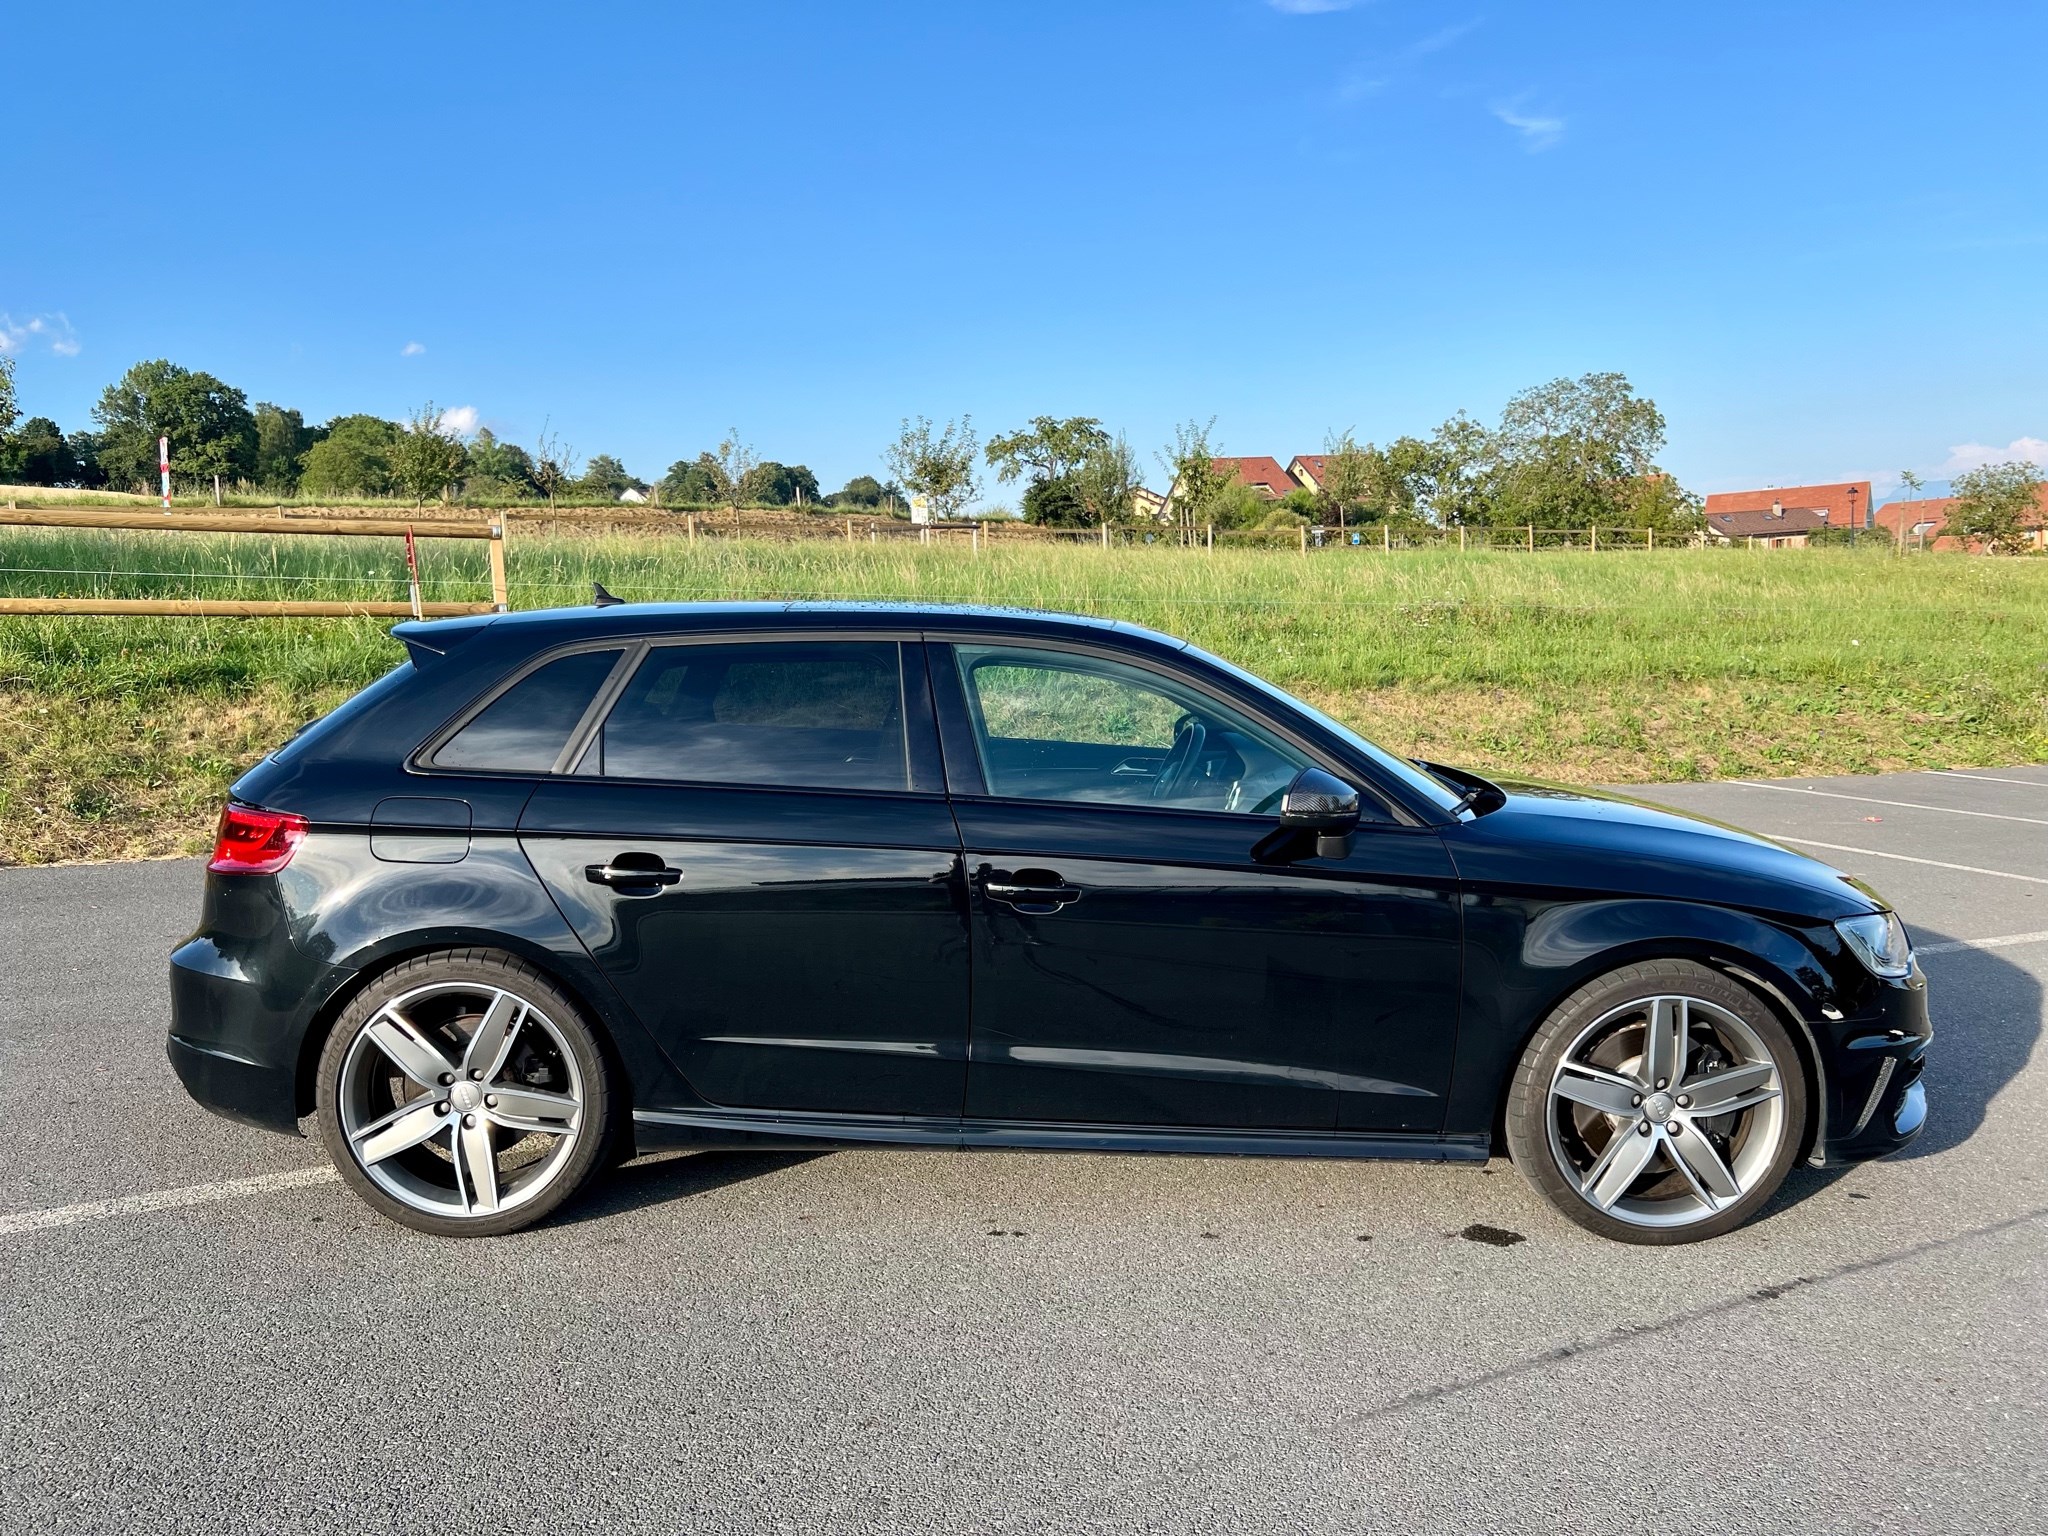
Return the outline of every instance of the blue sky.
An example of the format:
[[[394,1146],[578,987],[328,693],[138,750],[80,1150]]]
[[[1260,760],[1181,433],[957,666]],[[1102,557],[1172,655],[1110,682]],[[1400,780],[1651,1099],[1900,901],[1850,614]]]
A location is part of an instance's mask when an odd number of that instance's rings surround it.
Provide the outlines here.
[[[901,415],[971,413],[984,437],[1042,413],[1099,415],[1150,454],[1179,420],[1213,415],[1227,452],[1315,452],[1333,428],[1384,442],[1557,375],[1619,368],[1666,410],[1669,466],[1698,491],[1917,470],[1933,479],[2016,445],[2048,455],[2048,5],[1259,1],[809,4],[739,5],[16,7],[0,144],[14,194],[0,251],[0,344],[18,359],[24,408],[81,427],[99,390],[137,358],[166,356],[319,419],[354,409],[399,416],[428,398],[529,443],[543,425],[650,478],[737,427],[763,456],[809,463],[828,486],[875,469]]]

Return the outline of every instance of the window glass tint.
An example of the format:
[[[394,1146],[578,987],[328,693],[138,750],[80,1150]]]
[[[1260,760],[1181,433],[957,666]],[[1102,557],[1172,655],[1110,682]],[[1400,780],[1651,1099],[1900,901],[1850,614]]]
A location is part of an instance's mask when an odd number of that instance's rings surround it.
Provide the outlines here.
[[[545,773],[551,770],[572,731],[622,653],[617,649],[571,653],[539,667],[490,703],[433,756],[436,767]]]
[[[955,651],[965,684],[989,791],[1004,797],[1094,801],[1276,815],[1281,794],[1308,759],[1269,731],[1197,690],[1144,669],[1071,653],[960,645]]]
[[[898,648],[894,642],[763,643],[656,646],[641,663],[602,727],[591,769],[607,776],[764,786],[904,790],[908,785]]]

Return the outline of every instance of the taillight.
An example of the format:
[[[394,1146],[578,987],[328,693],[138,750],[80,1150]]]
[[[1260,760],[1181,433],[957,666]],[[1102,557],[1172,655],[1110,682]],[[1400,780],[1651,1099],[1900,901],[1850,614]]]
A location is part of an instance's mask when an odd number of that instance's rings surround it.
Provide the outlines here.
[[[230,802],[223,809],[213,853],[208,866],[211,872],[247,874],[269,874],[285,868],[308,829],[307,819],[294,814],[261,810]]]

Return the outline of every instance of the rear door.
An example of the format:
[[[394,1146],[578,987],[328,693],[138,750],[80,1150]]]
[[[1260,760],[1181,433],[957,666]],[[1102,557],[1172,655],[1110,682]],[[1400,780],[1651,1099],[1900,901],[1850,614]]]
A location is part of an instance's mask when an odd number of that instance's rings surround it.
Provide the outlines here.
[[[955,825],[945,799],[921,646],[909,637],[779,635],[648,644],[629,657],[601,719],[587,723],[562,772],[542,782],[521,819],[521,843],[547,888],[598,963],[708,1105],[749,1109],[958,1119],[964,1085],[968,1008],[968,931]]]

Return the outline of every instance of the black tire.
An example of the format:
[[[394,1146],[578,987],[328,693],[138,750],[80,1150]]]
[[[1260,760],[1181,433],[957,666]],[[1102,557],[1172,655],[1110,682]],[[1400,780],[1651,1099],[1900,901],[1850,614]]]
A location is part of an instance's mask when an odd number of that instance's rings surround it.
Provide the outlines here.
[[[492,1236],[519,1230],[547,1217],[578,1192],[597,1169],[615,1159],[622,1145],[631,1146],[614,1124],[618,1099],[609,1051],[580,1006],[536,968],[509,954],[482,947],[438,951],[407,960],[374,980],[346,1006],[328,1036],[316,1069],[316,1115],[329,1155],[344,1181],[375,1210],[413,1230],[448,1236]],[[526,1166],[534,1187],[520,1195],[508,1184],[509,1206],[460,1214],[421,1208],[419,1194],[403,1199],[371,1176],[344,1129],[344,1096],[357,1090],[343,1080],[359,1038],[393,1000],[445,987],[449,1008],[460,1010],[466,987],[509,994],[538,1012],[518,1016],[552,1026],[537,1038],[545,1057],[535,1071],[559,1070],[581,1104],[565,1150],[554,1150],[563,1133],[537,1138],[501,1128],[489,1112],[479,1110],[493,1170],[507,1149],[495,1143],[513,1136],[512,1152],[531,1144],[551,1149]],[[435,1169],[424,1157],[445,1157],[455,1197],[466,1207],[472,1200],[454,1167],[460,1130],[450,1126],[448,1153],[440,1154],[440,1131],[399,1155],[425,1171],[426,1180],[405,1179],[431,1195]],[[414,1092],[397,1067],[373,1061],[355,1072],[380,1072]],[[394,1112],[425,1104],[432,1093],[391,1099]],[[522,1092],[535,1078],[503,1078],[500,1092]],[[443,1038],[461,1043],[462,1015],[456,1014]],[[524,1044],[528,1030],[524,1025],[506,1048]],[[488,1081],[477,1084],[478,1093],[495,1086]]]
[[[1604,1237],[1635,1244],[1664,1245],[1701,1241],[1748,1222],[1776,1193],[1805,1143],[1810,1098],[1803,1061],[1789,1029],[1770,1004],[1733,978],[1693,960],[1666,959],[1625,966],[1584,985],[1561,1003],[1535,1031],[1508,1086],[1505,1109],[1506,1140],[1514,1165],[1563,1216]],[[1650,1212],[1667,1203],[1675,1212],[1668,1225],[1645,1224],[1655,1217],[1626,1218],[1601,1209],[1559,1161],[1569,1154],[1572,1115],[1605,1127],[1615,1122],[1554,1098],[1551,1089],[1568,1052],[1595,1026],[1635,1004],[1661,996],[1690,998],[1723,1010],[1747,1029],[1775,1066],[1779,1102],[1769,1110],[1698,1121],[1702,1127],[1740,1121],[1742,1135],[1764,1133],[1745,1129],[1768,1120],[1777,1145],[1744,1152],[1751,1174],[1739,1197],[1718,1208],[1686,1217],[1680,1208],[1703,1200],[1684,1191],[1683,1172],[1671,1150],[1656,1154],[1646,1173],[1629,1189],[1673,1190],[1665,1197],[1614,1202]],[[1630,1116],[1627,1132],[1639,1130],[1625,1099],[1619,1109]],[[1666,1146],[1676,1146],[1653,1129],[1643,1134]]]

